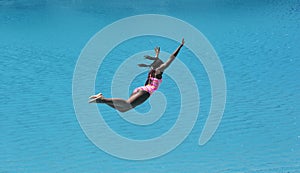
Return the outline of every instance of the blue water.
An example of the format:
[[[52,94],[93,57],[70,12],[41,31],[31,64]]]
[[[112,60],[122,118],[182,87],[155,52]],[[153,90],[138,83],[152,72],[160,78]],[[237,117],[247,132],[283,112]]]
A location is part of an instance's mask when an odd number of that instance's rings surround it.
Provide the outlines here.
[[[300,56],[300,0],[278,1],[261,1],[201,0],[157,1],[153,2],[147,1],[129,2],[113,0],[109,1],[40,1],[26,0],[16,1],[0,0],[0,79],[1,102],[0,113],[0,172],[200,172],[209,173],[216,172],[233,173],[237,172],[282,173],[296,173],[300,172]],[[150,160],[138,161],[123,160],[112,156],[97,148],[85,135],[76,118],[72,100],[72,79],[76,62],[83,47],[92,36],[107,25],[119,19],[135,15],[148,13],[169,15],[185,21],[194,26],[204,34],[214,47],[222,63],[226,77],[227,87],[227,99],[225,112],[220,125],[212,139],[204,146],[198,146],[198,140],[209,111],[210,101],[210,89],[208,77],[200,62],[195,60],[189,50],[183,49],[178,58],[184,62],[198,79],[197,83],[201,94],[201,103],[198,121],[187,139],[174,150],[164,156]],[[175,121],[178,107],[168,106],[166,113],[158,123],[146,128],[131,126],[118,117],[115,111],[103,105],[98,106],[106,113],[104,117],[113,129],[124,136],[140,139],[155,137],[168,130]],[[147,36],[131,40],[118,46],[108,55],[115,62],[121,61],[133,53],[150,49],[158,43],[166,52],[172,52],[178,44],[167,39]],[[106,60],[97,76],[95,89],[109,95],[109,88],[112,77],[110,71],[118,66]],[[170,87],[176,92],[173,81],[166,78],[160,89],[165,94],[170,104],[176,104],[176,95],[168,92]],[[138,76],[130,88],[138,86],[145,76]],[[149,102],[136,109],[141,112],[149,109]],[[103,86],[101,80],[107,81]]]

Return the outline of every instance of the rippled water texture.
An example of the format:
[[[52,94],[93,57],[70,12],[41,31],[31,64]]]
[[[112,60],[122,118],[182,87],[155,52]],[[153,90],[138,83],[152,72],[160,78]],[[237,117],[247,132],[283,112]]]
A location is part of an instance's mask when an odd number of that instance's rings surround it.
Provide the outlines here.
[[[300,33],[300,0],[279,1],[263,0],[242,1],[224,0],[210,0],[149,1],[83,1],[79,0],[45,1],[22,0],[18,1],[0,0],[0,79],[1,102],[0,111],[0,172],[157,172],[198,172],[211,173],[215,172],[234,173],[238,172],[279,173],[300,173],[300,57]],[[95,146],[84,134],[76,118],[72,100],[72,78],[76,62],[83,47],[94,34],[110,23],[128,16],[148,13],[169,15],[188,22],[204,34],[214,47],[223,65],[227,83],[227,98],[226,107],[221,124],[212,139],[204,146],[198,146],[198,139],[208,114],[211,100],[209,80],[204,68],[189,50],[183,49],[178,58],[188,66],[197,79],[201,100],[199,118],[191,133],[181,145],[166,155],[152,160],[138,161],[131,161],[119,159],[104,152]],[[169,104],[164,115],[157,123],[143,128],[126,122],[112,109],[104,105],[99,105],[105,119],[112,129],[124,136],[139,139],[145,139],[158,136],[167,131],[175,122],[179,111],[177,105],[179,92],[173,80],[167,77],[159,90],[165,94]],[[97,75],[95,88],[109,96],[113,70],[127,57],[137,52],[151,49],[158,44],[165,51],[171,53],[177,46],[176,42],[163,38],[147,36],[130,40],[113,49],[103,63]],[[130,90],[144,82],[146,73],[134,79]],[[150,109],[148,102],[136,109],[141,112],[146,112]]]

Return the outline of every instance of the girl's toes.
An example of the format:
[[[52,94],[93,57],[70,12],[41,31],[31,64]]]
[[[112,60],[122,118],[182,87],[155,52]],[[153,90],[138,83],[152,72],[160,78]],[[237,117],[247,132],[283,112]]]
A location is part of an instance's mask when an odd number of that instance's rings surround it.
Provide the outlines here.
[[[98,97],[95,95],[93,95],[88,98],[91,99]]]
[[[90,96],[89,99],[97,98],[98,97],[102,96],[102,93],[98,93],[100,94]]]

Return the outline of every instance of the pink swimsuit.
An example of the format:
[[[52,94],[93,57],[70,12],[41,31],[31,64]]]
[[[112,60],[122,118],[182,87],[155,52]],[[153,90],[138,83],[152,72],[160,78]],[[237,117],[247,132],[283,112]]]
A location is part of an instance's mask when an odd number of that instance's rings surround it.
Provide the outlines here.
[[[134,90],[133,93],[135,93],[139,91],[139,90],[143,90],[148,92],[150,95],[157,90],[162,81],[162,79],[152,78],[154,77],[149,77],[149,78],[151,81],[151,83],[144,86],[139,87]]]

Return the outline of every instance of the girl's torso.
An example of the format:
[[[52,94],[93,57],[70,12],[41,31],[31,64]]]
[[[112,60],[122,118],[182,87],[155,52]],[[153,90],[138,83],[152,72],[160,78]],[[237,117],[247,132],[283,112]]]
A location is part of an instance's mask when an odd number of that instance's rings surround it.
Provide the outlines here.
[[[148,77],[146,81],[144,86],[137,88],[134,92],[138,91],[140,89],[146,91],[151,94],[155,92],[158,88],[159,86],[162,82],[162,76],[163,72],[159,73],[160,74],[155,74],[156,72],[155,70],[151,70],[148,74]]]

